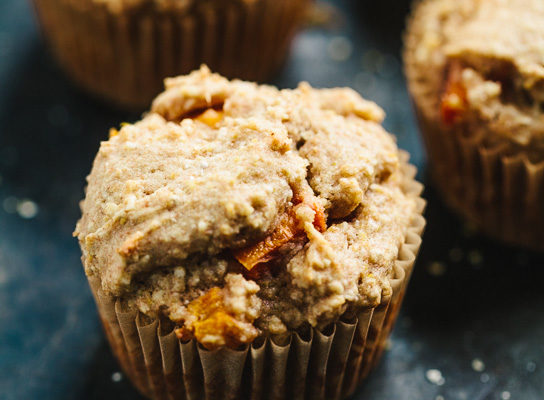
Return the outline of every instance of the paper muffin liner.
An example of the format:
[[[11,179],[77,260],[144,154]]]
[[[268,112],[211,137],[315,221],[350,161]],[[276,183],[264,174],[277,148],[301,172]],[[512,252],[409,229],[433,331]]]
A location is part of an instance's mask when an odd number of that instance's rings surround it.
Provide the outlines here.
[[[417,105],[417,99],[414,99],[418,119],[426,146],[434,182],[442,194],[447,204],[490,236],[511,244],[523,246],[537,250],[544,251],[544,161],[538,163],[532,162],[527,152],[504,141],[496,144],[489,144],[484,126],[481,132],[468,132],[462,128],[444,130],[440,123],[427,117]]]
[[[143,395],[153,399],[185,399],[189,400],[208,399],[342,399],[350,396],[379,360],[399,311],[421,242],[425,221],[422,215],[426,203],[420,196],[423,186],[414,180],[416,168],[405,163],[405,180],[402,190],[416,198],[416,211],[399,252],[391,279],[392,295],[382,299],[382,303],[374,308],[363,309],[351,317],[343,316],[335,323],[322,330],[312,329],[291,334],[286,338],[261,337],[239,350],[224,348],[212,351],[205,349],[194,340],[185,343],[178,340],[172,328],[161,326],[160,320],[153,320],[134,310],[124,310],[120,301],[102,292],[99,279],[89,276],[89,281],[108,340],[125,373]]]
[[[226,1],[195,2],[194,6],[183,12],[162,12],[151,10],[129,10],[115,14],[102,4],[98,4],[93,0],[33,0],[44,35],[61,65],[78,85],[99,96],[125,107],[137,109],[146,107],[162,89],[164,78],[187,73],[203,64],[227,77],[256,81],[264,81],[279,69],[287,55],[291,39],[304,17],[311,0],[286,0]]]

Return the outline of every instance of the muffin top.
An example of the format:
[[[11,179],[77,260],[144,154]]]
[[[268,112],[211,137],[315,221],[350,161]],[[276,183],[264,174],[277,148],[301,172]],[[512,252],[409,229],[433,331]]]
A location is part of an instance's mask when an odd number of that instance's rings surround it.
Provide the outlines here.
[[[150,113],[139,122],[111,131],[109,140],[102,143],[91,172],[76,231],[82,250],[86,273],[100,279],[103,291],[148,315],[168,317],[177,324],[180,339],[196,338],[207,347],[246,343],[263,333],[280,334],[306,325],[321,327],[335,320],[347,310],[376,305],[391,292],[389,280],[398,252],[416,209],[414,196],[402,192],[403,175],[395,140],[380,126],[384,111],[349,89],[314,89],[304,83],[291,91],[239,81],[229,81],[204,67],[188,75],[166,80],[166,90],[155,99]]]
[[[477,131],[483,122],[492,135],[507,139],[521,146],[544,142],[544,117],[542,110],[544,99],[544,3],[540,0],[425,0],[418,4],[408,28],[405,58],[411,91],[425,116],[450,125],[460,122],[471,124],[470,130]]]

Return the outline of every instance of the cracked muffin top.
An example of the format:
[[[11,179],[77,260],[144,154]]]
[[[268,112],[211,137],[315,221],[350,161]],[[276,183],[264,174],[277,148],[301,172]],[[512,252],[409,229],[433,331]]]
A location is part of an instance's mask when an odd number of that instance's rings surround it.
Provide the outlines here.
[[[544,143],[544,116],[542,112],[544,104],[544,2],[537,0],[425,0],[418,4],[408,28],[405,58],[411,91],[424,114],[447,125],[459,123],[468,123],[472,131],[478,131],[478,126],[485,125],[488,133],[522,146]]]
[[[86,273],[100,278],[103,291],[150,316],[167,317],[176,324],[179,338],[195,338],[206,347],[231,346],[249,342],[261,334],[281,334],[305,326],[324,327],[349,309],[377,305],[391,293],[389,278],[415,211],[415,197],[402,191],[403,174],[395,141],[380,125],[384,115],[380,108],[349,89],[314,89],[304,83],[292,91],[240,81],[229,81],[204,67],[188,75],[166,80],[166,90],[156,98],[148,115],[141,121],[110,132],[110,139],[102,144],[94,162],[76,231],[81,246]]]

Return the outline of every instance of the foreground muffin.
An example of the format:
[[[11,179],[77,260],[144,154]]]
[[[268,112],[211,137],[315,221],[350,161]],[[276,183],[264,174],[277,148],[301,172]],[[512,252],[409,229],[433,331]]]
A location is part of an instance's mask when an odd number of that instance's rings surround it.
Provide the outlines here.
[[[204,62],[227,76],[258,81],[265,80],[278,70],[287,55],[291,39],[304,18],[310,0],[33,0],[45,36],[61,65],[78,85],[97,95],[127,108],[143,110],[162,89],[162,80],[166,77],[189,72]]]
[[[415,169],[405,163],[407,157],[398,151],[394,139],[380,125],[384,112],[349,89],[313,89],[306,83],[291,91],[239,81],[229,81],[203,67],[189,75],[166,80],[166,90],[155,99],[150,113],[140,122],[110,131],[110,139],[102,144],[92,168],[77,230],[85,266],[111,345],[128,375],[143,393],[154,398],[182,396],[183,391],[199,398],[258,397],[260,393],[271,393],[273,398],[340,398],[350,394],[378,359],[397,314],[421,239],[423,200],[419,197],[422,186],[413,180]]]
[[[544,116],[543,111],[544,90],[544,2],[537,0],[428,0],[417,4],[406,37],[405,63],[409,86],[429,155],[435,181],[448,203],[487,232],[506,241],[544,250]]]

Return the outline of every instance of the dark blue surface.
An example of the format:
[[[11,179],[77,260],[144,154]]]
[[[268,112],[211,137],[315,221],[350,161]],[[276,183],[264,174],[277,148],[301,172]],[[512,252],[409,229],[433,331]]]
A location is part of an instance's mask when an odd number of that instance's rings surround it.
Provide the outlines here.
[[[0,0],[0,399],[137,399],[138,395],[122,375],[105,342],[80,262],[77,241],[70,236],[79,215],[77,203],[82,198],[84,181],[101,140],[106,138],[109,127],[138,119],[138,115],[120,112],[92,99],[72,86],[51,60],[39,36],[29,4],[21,0]],[[426,189],[428,226],[422,251],[406,302],[383,362],[357,394],[356,399],[403,400],[544,399],[544,258],[540,255],[505,247],[482,238],[449,214],[431,188]],[[386,128],[398,135],[399,145],[412,153],[414,162],[423,170],[423,155],[401,72],[400,41],[407,1],[336,1],[338,8],[330,28],[311,28],[302,33],[294,43],[292,58],[274,83],[289,88],[304,79],[316,86],[352,86],[387,110]],[[431,369],[441,373],[433,379]]]

